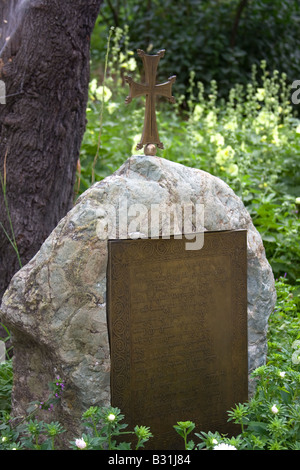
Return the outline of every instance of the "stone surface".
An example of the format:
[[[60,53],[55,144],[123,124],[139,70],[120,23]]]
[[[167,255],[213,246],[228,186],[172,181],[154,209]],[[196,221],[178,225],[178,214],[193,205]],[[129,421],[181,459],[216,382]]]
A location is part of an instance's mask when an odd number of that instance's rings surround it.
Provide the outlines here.
[[[248,321],[249,367],[250,371],[264,363],[266,351],[266,335],[268,318],[274,307],[276,296],[272,271],[266,258],[261,238],[242,202],[223,181],[205,172],[152,156],[132,156],[112,175],[88,189],[78,200],[74,207],[52,232],[35,257],[15,275],[3,298],[1,309],[1,321],[12,330],[14,341],[14,373],[13,406],[14,414],[24,414],[30,401],[45,398],[48,384],[58,373],[66,382],[66,388],[57,419],[73,433],[78,433],[81,413],[92,405],[108,405],[110,401],[110,363],[106,316],[107,222],[113,219],[114,211],[126,203],[128,208],[137,203],[150,210],[151,204],[182,204],[199,202],[204,205],[204,230],[248,229]],[[125,224],[131,237],[147,236],[148,213],[141,210],[138,227],[133,225],[134,217],[129,216]],[[121,237],[127,237],[127,233],[121,233]]]

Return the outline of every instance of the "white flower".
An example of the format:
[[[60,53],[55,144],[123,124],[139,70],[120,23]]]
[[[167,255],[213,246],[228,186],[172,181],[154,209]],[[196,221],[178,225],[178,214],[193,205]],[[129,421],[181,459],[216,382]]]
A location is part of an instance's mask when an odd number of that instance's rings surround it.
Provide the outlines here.
[[[271,411],[275,414],[277,414],[279,411],[276,405],[274,404],[271,409]]]
[[[112,413],[108,415],[107,419],[112,422],[113,421],[116,419],[116,416]]]
[[[212,444],[217,445],[218,443],[219,442],[215,439],[212,439]]]
[[[2,442],[4,442],[8,440],[9,439],[5,436],[3,437],[2,438]]]
[[[292,355],[292,360],[293,364],[299,364],[300,362],[300,349],[299,349],[295,351],[294,352]]]
[[[233,446],[228,444],[222,443],[217,445],[212,449],[215,450],[237,450],[236,447]]]
[[[76,446],[80,449],[84,449],[87,445],[85,441],[83,440],[85,439],[79,438],[81,439],[76,439],[75,442]]]
[[[280,372],[279,374],[281,378],[284,378],[286,374],[286,372],[282,371],[284,372]]]

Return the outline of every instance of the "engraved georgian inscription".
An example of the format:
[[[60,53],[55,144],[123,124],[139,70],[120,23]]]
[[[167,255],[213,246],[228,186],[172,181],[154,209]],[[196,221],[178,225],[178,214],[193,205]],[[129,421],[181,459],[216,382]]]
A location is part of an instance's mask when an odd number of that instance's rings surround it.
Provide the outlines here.
[[[108,320],[111,354],[111,403],[123,411],[127,423],[133,428],[136,424],[150,426],[154,438],[149,441],[147,449],[182,449],[183,442],[172,427],[179,421],[191,420],[196,423],[196,431],[216,431],[233,434],[239,432],[238,427],[227,422],[227,413],[235,404],[247,400],[248,378],[247,355],[247,235],[245,230],[217,232],[205,232],[203,249],[193,251],[185,250],[185,238],[126,240],[109,240],[108,283]]]

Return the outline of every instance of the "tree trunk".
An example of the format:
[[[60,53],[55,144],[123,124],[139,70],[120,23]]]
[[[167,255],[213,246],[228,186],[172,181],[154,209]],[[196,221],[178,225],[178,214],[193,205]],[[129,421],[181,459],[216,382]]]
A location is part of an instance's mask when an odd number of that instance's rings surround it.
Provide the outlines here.
[[[0,301],[13,275],[20,267],[17,255],[8,238],[13,239],[12,227],[22,265],[26,264],[37,252],[51,231],[72,207],[76,167],[86,122],[86,110],[89,76],[89,54],[90,38],[102,0],[0,0],[0,14],[9,15],[0,19],[2,27],[2,45],[0,64],[0,78],[6,85],[6,104],[0,104],[0,172],[2,176],[2,186],[6,183],[6,207],[3,189],[0,185],[0,260]],[[11,37],[7,42],[7,33]]]

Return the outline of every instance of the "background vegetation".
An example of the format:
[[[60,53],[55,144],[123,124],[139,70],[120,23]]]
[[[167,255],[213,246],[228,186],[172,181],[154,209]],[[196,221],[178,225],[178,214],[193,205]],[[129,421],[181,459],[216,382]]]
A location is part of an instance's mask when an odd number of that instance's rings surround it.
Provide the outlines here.
[[[167,55],[160,65],[160,75],[164,77],[177,74],[177,93],[185,93],[188,86],[190,69],[196,73],[196,81],[202,81],[206,89],[211,81],[215,79],[218,83],[220,94],[225,97],[235,83],[247,84],[250,79],[253,64],[259,65],[262,60],[267,60],[269,71],[277,70],[281,73],[285,72],[290,83],[299,76],[300,66],[300,3],[296,0],[190,0],[182,1],[166,0],[162,2],[158,0],[149,0],[142,2],[138,0],[104,0],[93,37],[93,63],[103,62],[107,28],[112,26],[123,28],[128,27],[129,34],[128,41],[129,49],[135,51],[138,47],[150,53],[163,48],[167,50]]]

